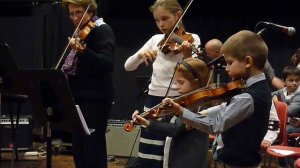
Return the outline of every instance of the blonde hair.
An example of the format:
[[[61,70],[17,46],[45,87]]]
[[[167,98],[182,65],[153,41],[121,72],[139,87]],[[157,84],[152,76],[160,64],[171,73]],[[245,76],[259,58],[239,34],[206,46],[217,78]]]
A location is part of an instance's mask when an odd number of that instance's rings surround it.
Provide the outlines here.
[[[180,11],[182,12],[183,10],[181,6],[180,5],[177,0],[156,0],[152,6],[151,5],[149,9],[153,14],[153,11],[159,7],[162,7],[167,10],[174,15],[178,12]],[[180,21],[179,24],[180,27],[184,29],[184,27],[182,21]]]
[[[258,35],[257,34],[247,30],[243,30],[233,35],[226,40],[221,49],[221,54],[229,54],[238,59],[238,60],[242,60],[247,56],[251,56],[253,60],[253,63],[255,67],[261,70],[264,68],[265,63],[267,59],[268,52],[268,48],[266,44],[262,38]]]
[[[202,60],[194,58],[188,58],[184,60],[195,72],[197,76],[198,84],[199,88],[207,85],[207,83],[209,76],[209,71],[206,65]],[[196,78],[193,76],[193,72],[190,71],[185,65],[181,64],[180,63],[177,67],[176,73],[177,72],[178,72],[182,73],[184,77],[190,81],[194,80]]]
[[[298,65],[300,61],[300,48],[298,48],[294,54],[293,56],[292,54],[291,60],[291,64],[294,66],[298,66]]]
[[[90,14],[91,12],[93,17],[94,16],[97,14],[97,4],[95,0],[62,0],[62,6],[67,10],[68,10],[68,6],[70,3],[82,6],[85,10],[87,8],[90,3],[90,7],[88,11]]]

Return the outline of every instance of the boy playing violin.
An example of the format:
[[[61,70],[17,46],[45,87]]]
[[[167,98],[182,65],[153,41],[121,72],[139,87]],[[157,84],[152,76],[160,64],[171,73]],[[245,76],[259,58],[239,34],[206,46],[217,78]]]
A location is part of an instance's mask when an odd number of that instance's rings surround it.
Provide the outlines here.
[[[247,88],[239,94],[232,97],[229,101],[202,111],[197,114],[191,112],[187,109],[182,107],[171,99],[167,98],[163,100],[163,104],[167,105],[168,109],[178,116],[189,125],[204,132],[212,134],[217,134],[213,148],[213,157],[218,160],[218,166],[223,167],[258,167],[261,160],[260,155],[260,144],[268,128],[268,122],[271,104],[271,91],[269,87],[264,74],[262,71],[265,64],[268,52],[267,45],[260,36],[250,31],[244,30],[230,36],[221,48],[221,54],[224,55],[227,65],[226,70],[232,79],[245,79]]]
[[[207,166],[208,134],[189,127],[184,124],[181,119],[175,116],[171,119],[170,123],[153,120],[150,119],[148,120],[138,115],[138,111],[133,113],[132,118],[135,123],[145,126],[149,132],[165,136],[167,136],[165,144],[164,151],[163,167],[174,168],[182,168],[186,167],[191,168],[206,168]],[[178,92],[183,95],[206,85],[207,83],[209,73],[206,64],[202,61],[198,59],[194,58],[190,58],[180,61],[176,69],[174,80],[176,84]]]

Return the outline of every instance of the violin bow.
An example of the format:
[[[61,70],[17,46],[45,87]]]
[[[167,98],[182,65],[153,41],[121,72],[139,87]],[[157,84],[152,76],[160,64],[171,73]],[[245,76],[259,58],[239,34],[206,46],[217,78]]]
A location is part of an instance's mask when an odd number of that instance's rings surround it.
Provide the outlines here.
[[[185,7],[182,14],[176,22],[173,27],[170,33],[169,33],[167,37],[159,49],[159,50],[163,50],[162,49],[165,45],[166,43],[171,37],[176,28],[176,26],[177,28],[180,21],[181,21],[187,10],[190,6],[193,1],[194,0],[189,0],[189,1]],[[171,86],[173,82],[173,79],[175,74],[176,68],[177,70],[178,63],[177,63],[169,85],[165,95],[166,98],[170,90]]]
[[[206,87],[208,87],[211,81],[213,74],[214,68],[210,70],[209,78],[207,82]]]
[[[159,49],[160,50],[164,47],[166,43],[171,37],[173,33],[178,26],[179,22],[181,21],[187,10],[190,6],[193,1],[194,0],[189,0],[189,1],[183,10],[183,12],[179,18],[174,25],[172,29],[163,43]]]
[[[80,20],[79,24],[76,26],[75,30],[72,35],[71,38],[75,38],[73,37],[77,36],[79,28],[79,27],[81,24],[83,20],[83,19],[90,7],[90,4],[89,4],[86,9]],[[66,53],[68,48],[69,48],[70,44],[71,41],[69,41],[66,47],[60,57],[60,58],[55,67],[55,69],[58,69],[60,66],[65,54]],[[75,39],[76,41],[76,38]]]

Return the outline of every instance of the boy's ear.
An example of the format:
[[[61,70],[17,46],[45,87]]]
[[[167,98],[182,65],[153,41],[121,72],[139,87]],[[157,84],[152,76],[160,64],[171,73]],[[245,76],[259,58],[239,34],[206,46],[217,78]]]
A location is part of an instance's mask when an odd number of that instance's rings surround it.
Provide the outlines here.
[[[286,80],[285,79],[281,79],[284,86],[285,88],[286,84]]]
[[[251,67],[253,64],[253,60],[251,56],[246,56],[244,59],[246,67],[247,68]]]

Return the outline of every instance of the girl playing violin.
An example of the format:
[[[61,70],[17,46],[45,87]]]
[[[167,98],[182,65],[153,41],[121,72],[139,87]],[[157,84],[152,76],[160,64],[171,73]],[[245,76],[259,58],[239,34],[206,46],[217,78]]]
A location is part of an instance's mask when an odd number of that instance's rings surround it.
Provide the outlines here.
[[[85,39],[75,37],[69,38],[72,50],[68,55],[62,67],[63,71],[67,77],[68,81],[75,103],[79,105],[89,127],[95,129],[95,131],[90,136],[73,133],[73,154],[76,168],[103,168],[107,167],[106,145],[105,135],[108,117],[113,97],[113,88],[111,74],[113,67],[113,56],[115,41],[115,36],[110,26],[103,22],[103,19],[96,16],[97,6],[95,0],[63,0],[62,3],[75,27],[79,25],[80,31],[86,27],[89,22],[93,22],[94,26],[86,36]]]
[[[192,168],[206,168],[207,166],[208,134],[204,133],[192,128],[185,125],[181,119],[175,116],[171,119],[170,123],[157,121],[157,120],[146,119],[138,115],[138,111],[133,113],[132,118],[135,123],[145,126],[149,132],[165,136],[167,136],[164,149],[164,168],[183,168],[187,167]],[[177,66],[174,81],[180,94],[185,94],[204,86],[207,84],[208,76],[209,73],[205,63],[201,60],[194,58],[188,58],[183,61],[179,62],[179,65]]]
[[[184,58],[192,56],[192,50],[190,49],[191,43],[185,41],[180,45],[178,46],[176,54],[173,52],[163,53],[158,45],[164,38],[166,34],[170,33],[177,20],[179,19],[183,11],[177,0],[156,0],[150,8],[157,26],[161,33],[153,36],[147,41],[141,49],[127,59],[124,66],[126,71],[135,71],[143,62],[147,65],[152,64],[153,70],[151,78],[151,82],[149,85],[149,89],[144,108],[145,111],[161,102],[161,101],[166,95],[173,97],[179,95],[175,84],[171,85],[170,90],[167,91],[172,77],[174,68],[178,61],[182,60]],[[162,167],[163,153],[163,148],[165,136],[160,136],[146,132],[144,128],[142,128],[140,137],[139,154],[139,165],[144,168],[158,168]],[[195,34],[191,34],[193,38],[193,44],[196,46],[200,45],[200,38]],[[179,28],[184,29],[181,21],[178,25]]]

